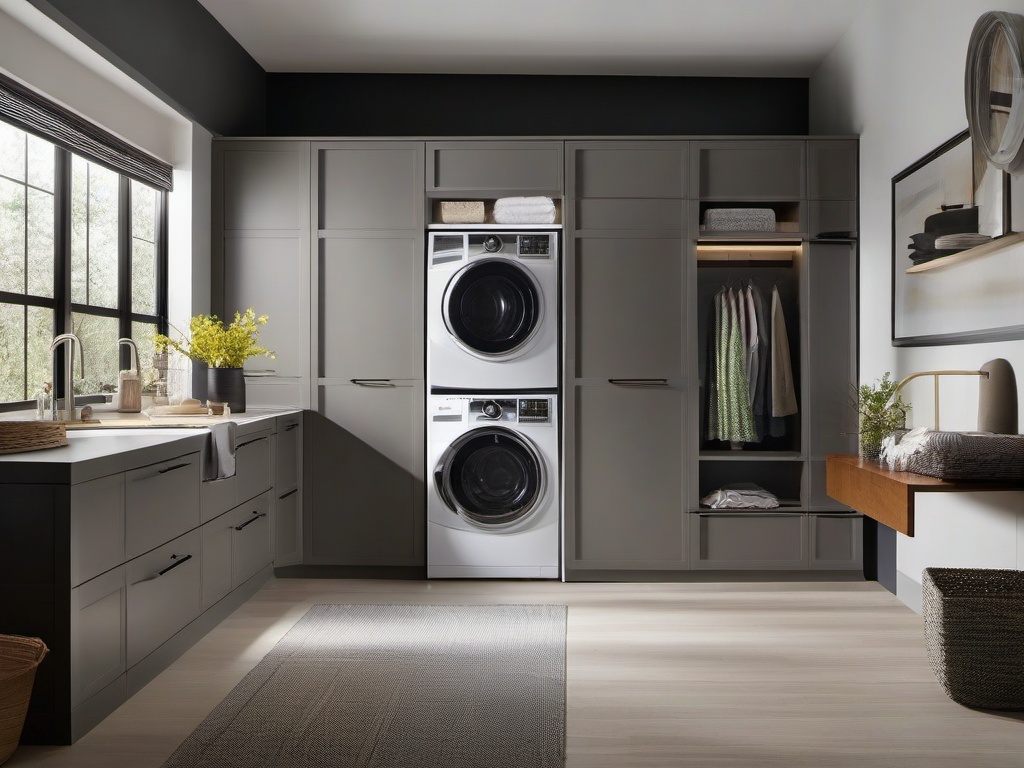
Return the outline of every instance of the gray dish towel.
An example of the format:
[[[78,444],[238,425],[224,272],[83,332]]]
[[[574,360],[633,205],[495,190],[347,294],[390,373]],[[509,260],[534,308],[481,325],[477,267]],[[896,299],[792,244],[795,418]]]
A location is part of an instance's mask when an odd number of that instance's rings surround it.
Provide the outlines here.
[[[210,436],[207,455],[204,467],[204,481],[226,478],[233,476],[236,472],[235,451],[235,432],[236,424],[232,421],[225,421],[209,426]]]

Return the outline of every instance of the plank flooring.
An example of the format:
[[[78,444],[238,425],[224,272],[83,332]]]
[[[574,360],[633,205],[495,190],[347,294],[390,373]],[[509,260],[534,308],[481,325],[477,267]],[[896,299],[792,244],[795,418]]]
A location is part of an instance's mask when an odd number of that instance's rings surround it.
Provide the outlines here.
[[[874,582],[623,584],[487,581],[408,581],[272,579],[250,600],[127,703],[72,747],[22,747],[7,765],[13,768],[157,768],[186,736],[313,603],[562,603],[569,606],[567,649],[567,766],[571,768],[842,768],[1024,768],[1024,714],[975,712],[949,701],[936,682],[926,661],[920,618]]]

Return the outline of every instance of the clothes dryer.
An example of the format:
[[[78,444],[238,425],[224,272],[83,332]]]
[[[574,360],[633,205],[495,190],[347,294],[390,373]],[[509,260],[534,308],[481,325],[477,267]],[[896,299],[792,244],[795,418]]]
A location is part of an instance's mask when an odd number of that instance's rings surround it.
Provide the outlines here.
[[[560,574],[560,531],[557,397],[553,395],[500,395],[493,396],[467,395],[428,395],[427,456],[427,578],[558,578]]]
[[[478,231],[460,232],[447,230],[428,232],[427,297],[427,381],[432,388],[517,391],[558,387],[559,359],[559,233],[555,231]]]

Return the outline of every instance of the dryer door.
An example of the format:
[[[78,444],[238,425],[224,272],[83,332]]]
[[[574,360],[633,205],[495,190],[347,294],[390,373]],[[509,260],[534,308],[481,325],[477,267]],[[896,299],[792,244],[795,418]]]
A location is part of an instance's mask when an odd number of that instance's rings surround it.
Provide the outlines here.
[[[535,447],[526,437],[510,429],[495,426],[478,428],[464,434],[449,447],[435,473],[435,479],[445,501],[467,520],[486,528],[500,528],[523,520],[535,509],[545,490],[546,481],[543,463]]]
[[[456,339],[472,353],[488,358],[511,358],[529,342],[540,325],[542,312],[542,297],[536,283],[527,271],[508,259],[493,258],[475,261],[462,269],[452,277],[445,294],[443,310],[447,327]]]

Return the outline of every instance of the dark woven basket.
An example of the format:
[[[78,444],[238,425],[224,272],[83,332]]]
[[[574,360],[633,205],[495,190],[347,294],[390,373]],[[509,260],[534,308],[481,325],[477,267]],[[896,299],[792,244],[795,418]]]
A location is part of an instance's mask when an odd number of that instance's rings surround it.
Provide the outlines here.
[[[937,431],[930,435],[927,449],[907,457],[904,464],[897,469],[947,480],[1017,482],[1024,481],[1024,436],[975,434]],[[895,433],[900,441],[907,431],[901,430]]]
[[[1024,572],[1013,570],[983,569],[926,568],[922,577],[924,630],[928,656],[933,672],[949,697],[960,704],[975,708],[1001,710],[1024,710]]]

